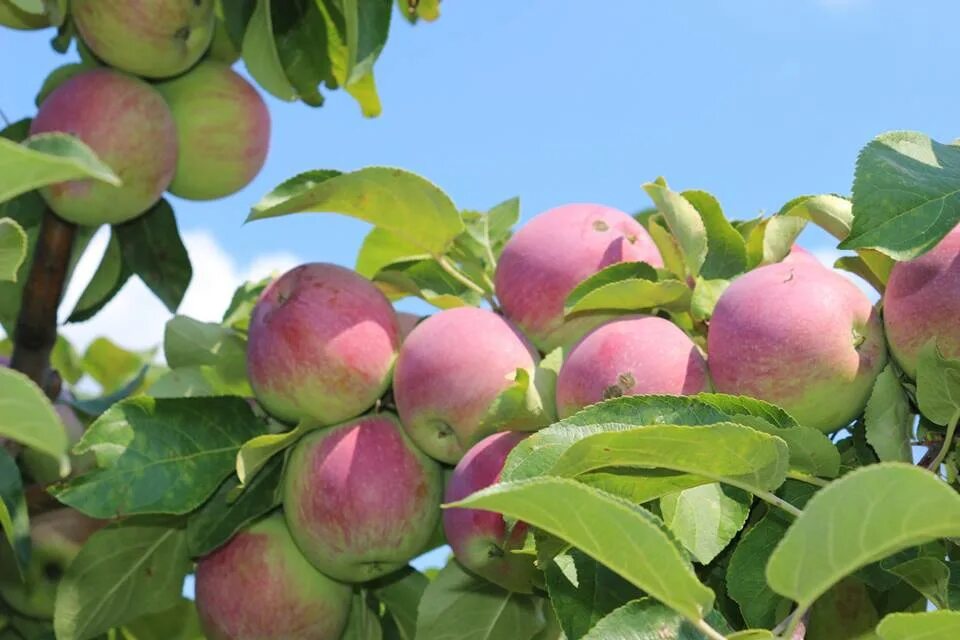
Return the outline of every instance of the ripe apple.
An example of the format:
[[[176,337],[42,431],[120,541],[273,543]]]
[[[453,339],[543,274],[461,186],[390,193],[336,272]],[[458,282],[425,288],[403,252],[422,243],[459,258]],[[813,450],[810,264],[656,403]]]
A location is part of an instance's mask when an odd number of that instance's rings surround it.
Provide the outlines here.
[[[527,593],[532,592],[532,581],[536,571],[531,556],[510,553],[523,545],[528,527],[520,521],[509,533],[502,514],[484,510],[457,508],[448,508],[443,511],[444,532],[457,560],[469,570],[509,590]],[[453,503],[498,482],[507,456],[514,447],[529,434],[517,432],[502,432],[488,436],[472,447],[457,464],[445,491],[444,503]]]
[[[795,260],[760,267],[735,279],[719,298],[710,323],[708,337],[708,361],[714,386],[718,392],[751,396],[779,405],[793,415],[801,424],[830,432],[845,426],[862,411],[877,376],[886,363],[887,355],[879,317],[866,295],[844,276],[806,260]]]
[[[399,333],[395,312],[386,297],[368,280],[348,269],[333,264],[309,263],[290,270],[266,288],[254,308],[250,321],[247,365],[250,383],[260,404],[276,418],[291,422],[308,419],[334,425],[368,410],[388,388],[399,345]]]
[[[641,224],[623,211],[596,204],[568,204],[539,214],[517,232],[505,245],[495,275],[495,289],[506,316],[518,325],[540,350],[546,353],[559,346],[567,346],[609,317],[594,315],[564,321],[563,314],[565,298],[583,280],[610,265],[626,261],[645,261],[656,267],[662,266],[662,259],[654,242]]]
[[[210,44],[214,29],[214,0],[72,0],[70,6],[71,16],[81,38],[97,57],[112,66],[136,75],[154,78],[170,77],[184,72],[199,60]]]
[[[104,522],[92,519],[72,509],[64,508],[31,516],[31,557],[22,580],[13,562],[12,553],[5,541],[0,547],[4,548],[0,556],[0,596],[10,607],[24,615],[41,618],[49,618],[53,616],[57,587],[67,568],[89,536],[103,526]]]
[[[46,14],[34,14],[23,10],[10,0],[0,0],[0,25],[20,30],[33,30],[45,28],[50,26],[50,21]]]
[[[571,349],[559,372],[556,395],[558,412],[561,418],[571,415],[584,407],[613,397],[652,394],[687,395],[708,391],[710,387],[706,361],[693,341],[680,329],[668,320],[652,316],[627,316],[600,326],[589,333]]]
[[[398,324],[401,342],[405,341],[407,337],[423,318],[421,316],[407,312],[397,312]]]
[[[396,570],[423,551],[436,528],[443,485],[441,466],[414,447],[395,417],[389,414],[376,414],[362,417],[339,426],[309,432],[292,450],[284,473],[283,488],[284,511],[291,534],[304,554],[316,568],[335,579],[347,582],[365,582]]]
[[[183,75],[156,85],[171,110],[177,129],[179,152],[176,170],[168,191],[180,197],[193,200],[209,200],[227,196],[243,188],[258,174],[266,158],[270,132],[270,117],[266,106],[256,89],[226,64],[211,60],[205,60]]]
[[[960,357],[960,249],[960,227],[956,227],[930,251],[913,260],[897,263],[892,269],[883,298],[883,317],[888,341],[892,355],[901,368],[912,378],[916,377],[918,352],[930,339],[935,339],[944,356],[955,358]]]
[[[426,319],[413,330],[401,347],[394,379],[394,396],[402,424],[416,444],[429,455],[443,462],[454,463],[474,444],[499,426],[486,423],[485,419],[496,398],[512,385],[517,369],[524,369],[533,375],[537,358],[531,347],[513,326],[495,313],[473,307],[460,307],[442,311]]]
[[[352,595],[350,587],[335,581],[316,570],[298,550],[280,513],[276,513],[240,532],[223,546],[198,562],[196,573],[196,605],[204,632],[209,640],[256,640],[266,638],[283,638],[289,640],[339,640],[348,618]]]
[[[30,129],[31,135],[49,132],[61,132],[74,135],[90,147],[122,180],[122,185],[115,186],[89,179],[57,183],[41,189],[41,194],[53,211],[66,220],[83,225],[115,224],[137,217],[156,203],[172,179],[177,159],[176,129],[169,109],[160,94],[147,83],[126,74],[104,68],[97,68],[74,75],[58,87],[43,101]]]

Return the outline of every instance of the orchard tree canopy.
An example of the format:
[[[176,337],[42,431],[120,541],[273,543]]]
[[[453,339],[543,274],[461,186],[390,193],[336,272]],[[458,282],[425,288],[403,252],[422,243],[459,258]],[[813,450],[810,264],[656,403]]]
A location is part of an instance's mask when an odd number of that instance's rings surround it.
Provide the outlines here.
[[[263,166],[272,123],[261,93],[319,108],[330,91],[344,89],[370,118],[382,111],[373,74],[393,20],[434,21],[439,0],[222,0],[0,0],[0,24],[49,36],[56,51],[79,54],[44,79],[34,115],[0,131],[0,324],[5,332],[0,377],[0,639],[433,640],[951,639],[960,637],[960,199],[960,148],[912,131],[885,132],[862,147],[849,194],[799,195],[770,215],[734,220],[708,191],[673,188],[663,177],[647,176],[645,208],[633,214],[594,202],[558,205],[520,225],[520,201],[501,193],[490,210],[465,208],[429,179],[396,166],[322,167],[291,177],[249,204],[250,228],[284,224],[287,216],[318,213],[348,216],[371,225],[352,268],[316,261],[238,288],[218,323],[176,314],[166,325],[161,353],[127,351],[105,336],[78,353],[56,325],[64,288],[97,228],[110,227],[109,246],[66,322],[91,319],[135,276],[175,314],[193,274],[168,193],[187,200],[215,200],[247,187]],[[850,254],[827,266],[795,242],[808,224],[826,230]],[[430,550],[450,548],[443,568],[420,572],[410,562]],[[396,311],[395,303],[412,296],[436,308],[426,318]],[[840,270],[857,275],[876,291],[871,297]],[[195,579],[195,598],[183,596],[188,575]],[[232,68],[241,59],[252,82]]]

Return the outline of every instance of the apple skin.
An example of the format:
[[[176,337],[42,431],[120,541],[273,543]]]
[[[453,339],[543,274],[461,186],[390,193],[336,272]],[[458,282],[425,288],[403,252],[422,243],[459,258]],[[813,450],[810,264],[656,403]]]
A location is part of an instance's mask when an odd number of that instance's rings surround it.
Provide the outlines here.
[[[424,318],[413,313],[398,311],[397,316],[401,342],[405,341],[407,337],[417,325]]]
[[[399,344],[399,331],[395,312],[386,297],[368,280],[346,268],[327,263],[308,263],[290,270],[266,288],[254,308],[250,319],[247,367],[249,380],[258,401],[274,417],[291,423],[307,418],[326,424],[335,424],[358,415],[371,408],[389,386]]]
[[[444,532],[457,560],[467,569],[509,590],[526,593],[531,593],[536,570],[530,557],[510,552],[523,546],[527,529],[525,523],[519,522],[509,534],[502,514],[484,510],[446,507],[443,511]],[[458,501],[497,482],[507,457],[511,450],[529,434],[517,432],[501,432],[486,437],[470,449],[457,465],[447,485],[444,498],[446,504]]]
[[[283,638],[289,640],[336,640],[340,638],[348,619],[352,593],[349,586],[335,581],[316,570],[298,550],[280,513],[276,513],[237,534],[227,543],[198,562],[196,574],[196,603],[203,630],[209,640],[260,640],[266,638]]]
[[[541,213],[526,224],[505,244],[495,275],[495,291],[506,316],[522,330],[542,352],[547,353],[559,346],[569,346],[588,331],[610,317],[599,315],[577,318],[564,322],[563,311],[566,297],[581,281],[612,264],[628,261],[643,261],[660,268],[663,263],[657,247],[643,226],[625,212],[598,204],[568,204]]]
[[[71,0],[70,10],[72,18],[81,38],[96,56],[111,66],[136,75],[152,78],[170,77],[184,72],[196,63],[207,50],[213,36],[215,19],[214,0]]]
[[[394,378],[394,396],[402,424],[410,436],[424,452],[438,460],[451,464],[456,463],[471,446],[494,430],[496,425],[483,424],[489,409],[500,394],[511,386],[517,369],[524,369],[533,375],[538,358],[532,348],[511,324],[493,312],[472,307],[460,307],[442,311],[427,318],[413,330],[401,347]]]
[[[227,196],[245,187],[259,173],[266,159],[270,135],[270,117],[265,103],[255,88],[226,64],[206,59],[182,76],[155,85],[169,106],[176,126],[179,154],[175,173],[168,190],[174,195],[191,200],[211,200]]]
[[[53,616],[57,587],[65,571],[89,536],[103,526],[105,522],[92,519],[72,509],[64,508],[31,516],[31,557],[22,582],[6,542],[0,563],[0,598],[16,611],[29,616],[48,619]]]
[[[147,83],[126,74],[104,68],[99,68],[80,73],[68,79],[46,97],[30,127],[30,135],[48,132],[61,132],[74,135],[91,148],[124,182],[120,187],[87,179],[55,183],[39,191],[53,211],[65,220],[82,225],[116,224],[137,217],[156,203],[172,180],[177,159],[176,129],[169,109],[160,94]]]
[[[680,329],[668,320],[653,316],[626,316],[597,327],[572,347],[559,372],[556,397],[559,416],[564,418],[587,406],[610,398],[628,395],[662,394],[667,395],[689,395],[711,390],[705,359],[691,339]]]
[[[283,503],[288,526],[299,548],[317,569],[338,580],[354,583],[375,579],[400,568],[425,549],[438,523],[443,483],[442,467],[416,448],[392,414],[378,414],[362,417],[339,426],[310,432],[294,447],[288,459],[283,479]]]
[[[887,353],[879,315],[863,292],[842,275],[806,260],[794,260],[760,267],[735,279],[718,300],[709,327],[707,353],[714,388],[721,393],[747,395],[781,406],[802,424],[828,432],[844,427],[863,410],[877,376],[887,362]]]
[[[887,338],[893,358],[909,377],[916,379],[918,357],[921,347],[934,338],[944,356],[954,358],[960,357],[960,249],[960,227],[956,227],[931,250],[915,259],[895,264],[890,274],[883,298],[883,315]]]
[[[21,9],[9,0],[0,0],[0,25],[19,30],[33,30],[42,29],[51,26],[49,19],[45,14],[33,14]]]

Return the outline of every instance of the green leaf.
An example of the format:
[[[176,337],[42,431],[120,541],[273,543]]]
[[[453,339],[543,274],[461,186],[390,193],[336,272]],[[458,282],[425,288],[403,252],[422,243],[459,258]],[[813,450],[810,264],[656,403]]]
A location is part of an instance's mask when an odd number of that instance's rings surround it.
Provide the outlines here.
[[[858,276],[867,282],[877,291],[882,295],[885,289],[885,282],[877,277],[861,256],[842,256],[834,261],[833,268],[849,272]],[[870,250],[861,250],[865,252]]]
[[[752,502],[752,495],[735,488],[727,488],[715,483],[700,486],[669,494],[660,499],[660,508],[664,522],[675,536],[700,564],[710,564],[734,538],[746,522]]]
[[[147,212],[129,221],[114,227],[125,265],[145,283],[171,312],[175,312],[184,296],[192,278],[192,271],[189,256],[180,236],[173,210],[166,200],[161,200]]]
[[[147,395],[158,398],[199,397],[208,397],[238,395],[238,390],[221,378],[214,367],[207,366],[191,366],[179,368],[165,372],[146,390]]]
[[[302,100],[312,106],[322,106],[325,97],[319,92],[319,85],[324,81],[333,79],[328,43],[329,39],[327,21],[315,0],[289,0],[271,5],[272,35],[281,68],[286,79]]]
[[[927,599],[940,609],[950,608],[949,598],[948,594],[951,572],[947,565],[941,560],[931,557],[918,557],[889,567],[885,566],[885,570],[901,578]]]
[[[879,618],[876,608],[864,583],[856,578],[847,577],[831,588],[816,601],[810,610],[805,631],[806,636],[810,638],[870,638]]]
[[[89,344],[83,356],[82,367],[94,380],[100,384],[105,393],[110,393],[119,389],[142,369],[152,357],[152,352],[140,353],[129,351],[117,345],[108,338],[100,337]]]
[[[662,216],[658,211],[656,216],[651,218],[645,226],[650,234],[663,259],[665,270],[680,279],[684,279],[686,275],[686,269],[682,252],[674,237],[665,226],[665,222],[661,224]]]
[[[147,375],[151,367],[145,364],[134,377],[123,386],[115,391],[99,397],[84,399],[75,399],[69,404],[75,409],[89,416],[95,417],[101,415],[116,403],[129,397],[138,391],[143,385]]]
[[[729,285],[731,281],[723,279],[719,279],[707,280],[699,276],[695,279],[695,285],[690,302],[690,311],[695,320],[702,321],[708,320],[712,315],[714,309],[719,298]]]
[[[438,308],[446,309],[462,306],[479,306],[480,296],[442,268],[436,260],[429,259],[413,262],[395,264],[377,274],[375,281],[391,299],[402,298],[410,295],[419,297]]]
[[[832,235],[838,240],[844,240],[849,234],[854,219],[853,212],[853,204],[849,199],[830,194],[811,196],[803,196],[792,200],[785,205],[774,219],[796,217],[812,222]]]
[[[791,598],[805,609],[832,585],[859,568],[902,549],[943,537],[960,536],[960,495],[928,471],[903,463],[881,463],[852,471],[815,494],[783,538],[770,558],[766,572],[768,583],[776,592]]]
[[[383,634],[380,619],[374,608],[378,604],[369,598],[367,592],[363,589],[354,591],[346,626],[341,637],[347,640],[381,640]]]
[[[707,638],[688,621],[669,609],[649,598],[643,598],[628,603],[612,612],[604,618],[584,636],[582,640],[703,640]],[[729,627],[718,613],[712,611],[707,617],[707,622],[717,630],[728,631]]]
[[[73,310],[67,319],[68,323],[85,321],[97,314],[121,289],[133,273],[124,261],[117,235],[116,229],[112,229],[110,238],[105,252],[95,273],[78,300]]]
[[[263,430],[263,425],[242,398],[204,398],[158,399],[142,396],[120,402],[107,411],[90,426],[74,450],[78,454],[93,452],[99,468],[79,477],[70,479],[55,488],[53,492],[58,500],[93,517],[105,518],[139,514],[185,514],[198,507],[211,496],[232,470],[237,453],[242,443]]]
[[[876,632],[881,640],[941,640],[960,637],[960,611],[935,611],[920,613],[896,613],[886,616],[878,626]]]
[[[634,311],[650,309],[670,304],[680,304],[690,293],[686,284],[678,280],[659,280],[655,269],[645,262],[626,262],[612,265],[603,269],[580,283],[566,298],[564,311],[566,315],[584,312],[607,311]]]
[[[960,412],[960,360],[944,357],[940,352],[934,340],[930,340],[919,352],[917,370],[917,402],[924,417],[939,425],[948,425]]]
[[[227,387],[237,395],[249,397],[253,395],[247,380],[246,363],[246,340],[233,330],[215,323],[204,323],[185,316],[176,316],[166,323],[164,335],[164,352],[168,364],[173,368],[206,366],[213,368],[220,385]]]
[[[767,420],[752,416],[735,415],[735,421],[762,432],[777,436],[787,443],[789,450],[789,464],[791,470],[816,476],[833,478],[839,475],[841,460],[839,452],[827,435],[817,429],[799,426],[783,428],[774,426]]]
[[[790,215],[779,215],[769,219],[764,226],[763,235],[761,264],[772,264],[780,261],[789,254],[797,238],[806,226],[806,219]]]
[[[651,425],[630,430],[601,433],[583,438],[568,448],[550,470],[550,474],[570,477],[605,468],[663,468],[692,474],[733,485],[752,492],[767,492],[783,484],[788,466],[788,448],[782,439],[731,422],[705,426]]]
[[[157,612],[144,615],[125,625],[122,632],[122,640],[203,640],[205,636],[201,627],[196,607],[193,601],[182,598],[174,607]]]
[[[21,575],[29,562],[30,556],[30,528],[27,508],[21,475],[15,460],[9,455],[4,447],[0,446],[0,526],[12,551]]]
[[[235,470],[241,486],[245,486],[266,464],[271,458],[296,444],[303,435],[322,426],[314,421],[302,420],[291,430],[280,433],[274,433],[258,435],[243,443],[236,455]]]
[[[222,320],[223,325],[245,333],[248,329],[250,316],[255,305],[262,293],[274,278],[268,277],[256,282],[247,282],[239,286],[234,293]]]
[[[0,367],[0,437],[8,438],[60,461],[61,473],[66,474],[69,470],[69,461],[67,457],[68,438],[62,423],[53,406],[39,387],[31,380],[20,372],[4,367]]]
[[[201,557],[210,553],[232,538],[235,533],[279,505],[281,500],[280,488],[283,468],[283,458],[278,456],[267,462],[261,473],[257,474],[234,502],[231,498],[238,492],[240,484],[237,478],[231,475],[201,507],[189,515],[186,526],[186,542],[191,557]]]
[[[645,184],[644,188],[663,216],[682,253],[687,270],[692,277],[698,275],[705,261],[708,251],[707,231],[699,211],[683,195],[670,190],[661,178],[654,182]]]
[[[893,364],[887,364],[876,380],[865,410],[864,418],[866,439],[881,461],[891,461],[912,462],[912,457],[910,443],[914,418],[907,396],[897,377]]]
[[[747,254],[744,239],[726,218],[719,203],[714,196],[704,191],[688,190],[681,194],[697,211],[703,223],[707,240],[707,253],[699,273],[707,279],[730,279],[744,272],[747,268]]]
[[[385,607],[394,620],[399,636],[403,640],[416,640],[418,609],[422,597],[430,582],[426,576],[412,567],[407,567],[391,574],[373,583],[367,585]]]
[[[391,231],[380,227],[375,227],[366,236],[357,257],[356,264],[356,270],[359,274],[371,279],[381,270],[395,263],[417,261],[431,257],[428,252],[424,254],[423,250]]]
[[[495,511],[516,518],[570,543],[662,602],[693,621],[699,620],[712,606],[714,594],[700,582],[674,542],[665,531],[661,522],[644,509],[598,490],[564,478],[546,477],[511,483],[502,483],[473,494],[454,505]]]
[[[50,357],[51,361],[51,367],[59,373],[62,379],[72,385],[76,384],[84,374],[82,359],[73,346],[63,335],[58,334]]]
[[[19,224],[11,218],[3,217],[0,221],[0,280],[16,281],[18,272],[27,257],[28,242],[27,234]]]
[[[416,640],[498,640],[505,638],[520,640],[529,640],[545,626],[546,620],[543,609],[546,605],[542,599],[528,595],[509,592],[487,581],[471,576],[455,562],[450,562],[427,586],[420,601],[417,617]]]
[[[257,0],[255,8],[247,24],[242,43],[241,52],[245,68],[261,87],[277,98],[288,101],[294,101],[298,96],[286,75],[278,53],[274,37],[270,0]]]
[[[44,133],[29,138],[19,144],[5,138],[0,138],[0,174],[4,178],[0,186],[0,203],[21,194],[51,184],[68,180],[93,179],[117,186],[122,182],[108,166],[99,160],[91,149],[74,136],[60,133]]]
[[[190,567],[183,531],[162,526],[129,524],[108,528],[96,533],[89,539],[69,566],[58,589],[54,620],[57,637],[64,640],[84,640],[95,637],[113,628],[135,620],[144,615],[169,609],[180,601],[183,581]]]
[[[541,385],[535,384],[530,373],[524,369],[516,369],[512,384],[501,392],[493,401],[481,421],[482,429],[491,432],[505,430],[523,431],[528,430],[533,431],[550,424],[556,419],[554,406],[545,403],[539,392]],[[546,375],[551,375],[552,371],[545,371]]]
[[[960,148],[939,143],[920,133],[907,131],[884,133],[872,141],[859,154],[853,188],[853,223],[850,234],[839,246],[843,249],[874,248],[897,260],[912,259],[929,250],[960,222]]]
[[[512,198],[493,207],[486,213],[467,211],[461,213],[465,228],[465,232],[458,237],[457,244],[462,247],[491,272],[495,269],[498,257],[504,244],[510,236],[512,227],[518,222],[520,211],[519,198]]]
[[[444,192],[420,176],[398,169],[379,167],[370,167],[347,173],[333,171],[313,171],[301,174],[281,184],[254,206],[247,221],[309,211],[341,213],[372,223],[376,226],[391,231],[411,244],[434,256],[442,255],[464,227],[454,204]]]
[[[618,575],[576,549],[572,549],[567,553],[556,556],[545,570],[546,585],[551,602],[566,637],[575,640],[582,637],[602,619],[614,610],[632,600],[642,596],[642,592]]]

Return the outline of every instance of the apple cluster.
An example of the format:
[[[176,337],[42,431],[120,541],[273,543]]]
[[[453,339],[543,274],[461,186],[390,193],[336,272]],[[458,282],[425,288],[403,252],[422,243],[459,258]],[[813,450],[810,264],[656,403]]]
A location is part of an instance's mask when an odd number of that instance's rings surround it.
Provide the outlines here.
[[[396,312],[375,284],[349,269],[313,262],[296,267],[271,283],[255,305],[250,322],[247,367],[252,389],[263,408],[282,423],[307,425],[307,433],[288,453],[282,486],[283,510],[246,529],[197,564],[197,606],[209,638],[339,638],[347,621],[352,586],[386,576],[444,539],[465,569],[511,591],[532,593],[539,581],[531,555],[516,552],[529,534],[523,522],[510,525],[496,512],[440,508],[497,482],[509,452],[529,434],[529,422],[504,420],[500,400],[522,375],[534,379],[543,356],[560,348],[564,359],[552,391],[554,416],[562,419],[591,404],[624,395],[655,394],[683,395],[711,391],[752,396],[782,406],[802,424],[833,433],[862,413],[875,379],[888,360],[887,339],[894,358],[909,376],[915,373],[918,348],[934,337],[947,355],[960,355],[960,326],[951,320],[960,312],[960,229],[923,257],[894,267],[885,298],[886,329],[874,305],[856,285],[797,246],[782,262],[761,266],[735,279],[717,301],[706,339],[695,339],[665,315],[591,315],[565,319],[564,300],[579,283],[610,264],[641,261],[660,268],[664,259],[642,224],[623,212],[602,205],[571,204],[542,213],[516,232],[502,250],[494,280],[499,309],[458,307],[420,319]]]
[[[70,5],[71,17],[85,50],[96,63],[70,65],[54,76],[58,83],[44,98],[30,128],[30,135],[58,132],[72,134],[86,144],[123,182],[117,186],[89,179],[63,182],[44,187],[40,192],[52,210],[64,219],[82,225],[118,224],[140,216],[158,202],[164,191],[185,199],[208,200],[227,196],[244,187],[258,174],[266,158],[270,132],[269,111],[256,89],[230,67],[238,58],[214,12],[215,0],[73,0]]]

